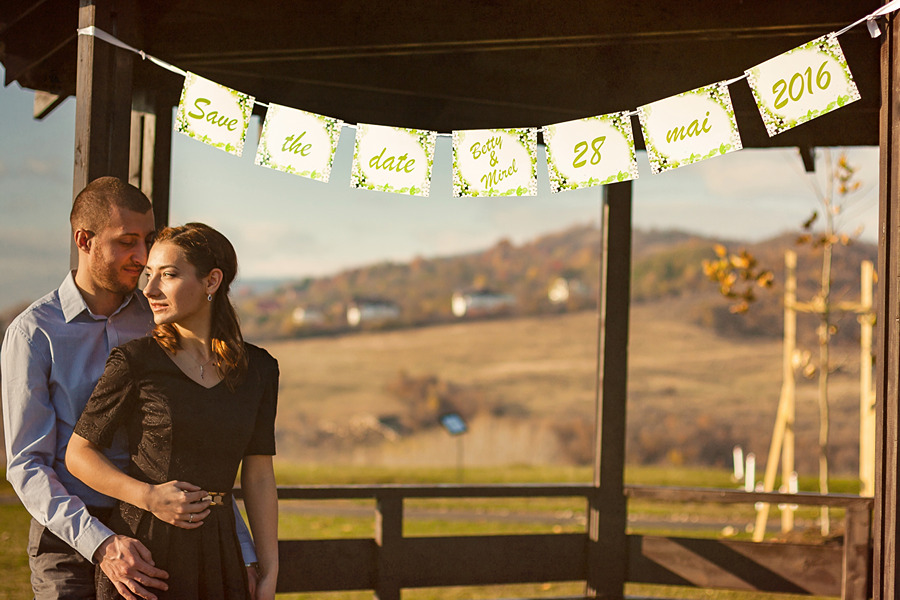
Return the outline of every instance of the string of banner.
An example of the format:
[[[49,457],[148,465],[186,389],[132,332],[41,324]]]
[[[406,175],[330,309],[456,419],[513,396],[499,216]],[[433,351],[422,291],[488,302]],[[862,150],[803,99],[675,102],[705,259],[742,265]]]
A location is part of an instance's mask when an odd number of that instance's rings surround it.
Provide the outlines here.
[[[894,0],[841,30],[824,35],[751,68],[742,75],[624,111],[543,126],[549,180],[553,193],[637,179],[638,171],[631,116],[638,116],[652,172],[656,174],[743,149],[728,86],[746,78],[770,138],[858,100],[860,96],[837,37],[864,22],[873,38],[881,34],[876,19],[900,9],[900,0]],[[463,130],[447,133],[361,123],[356,125],[356,138],[350,178],[350,187],[417,196],[429,196],[436,136],[452,136],[453,196],[532,196],[537,194],[537,128]],[[328,183],[341,130],[345,124],[342,120],[272,103],[265,104],[248,95],[186,71],[132,47],[96,27],[79,28],[78,35],[89,35],[134,53],[185,78],[175,120],[175,131],[241,157],[254,104],[267,107],[254,164]]]

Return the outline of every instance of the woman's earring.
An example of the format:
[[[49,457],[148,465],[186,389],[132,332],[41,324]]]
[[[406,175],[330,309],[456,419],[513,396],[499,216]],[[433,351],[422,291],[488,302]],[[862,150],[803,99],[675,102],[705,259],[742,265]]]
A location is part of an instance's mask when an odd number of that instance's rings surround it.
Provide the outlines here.
[[[212,300],[212,295],[210,294],[208,294],[207,299],[210,303]]]

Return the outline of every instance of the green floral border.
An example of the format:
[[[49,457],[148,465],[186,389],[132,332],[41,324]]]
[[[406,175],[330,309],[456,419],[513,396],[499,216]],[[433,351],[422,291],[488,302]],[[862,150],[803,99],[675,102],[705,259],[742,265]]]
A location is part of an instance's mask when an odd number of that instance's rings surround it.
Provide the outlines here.
[[[270,103],[262,130],[255,160],[255,164],[287,173],[313,179],[325,183],[329,182],[335,154],[343,124],[342,120],[272,103]],[[289,165],[279,163],[274,159],[268,146],[268,134],[270,123],[270,116],[275,117],[282,109],[294,110],[313,117],[319,121],[329,140],[330,149],[326,165],[320,170],[315,169],[300,171]]]
[[[186,75],[175,120],[175,130],[191,138],[227,152],[238,157],[242,156],[247,131],[255,100],[253,96],[248,95],[199,76],[189,71]],[[240,138],[236,145],[229,142],[217,142],[208,136],[199,134],[192,129],[184,109],[187,90],[199,81],[204,81],[228,92],[235,100],[242,116],[242,126]]]
[[[652,172],[657,174],[731,152],[743,149],[728,86],[725,82],[719,82],[670,97],[675,98],[691,95],[705,95],[725,110],[731,125],[731,132],[730,143],[722,143],[718,148],[714,148],[704,155],[692,154],[688,157],[683,159],[675,159],[661,152],[647,129],[647,122],[652,110],[653,103],[637,108]],[[668,99],[664,99],[656,102],[663,102]]]
[[[797,118],[786,118],[782,115],[772,110],[762,97],[758,85],[759,65],[745,71],[751,91],[754,97],[769,136],[772,137],[785,131],[840,108],[861,98],[840,45],[834,32],[832,32],[784,53],[778,57],[789,55],[799,51],[815,49],[838,63],[848,85],[850,94],[840,95],[821,110],[811,110]]]
[[[562,174],[558,167],[555,154],[551,149],[553,137],[559,124],[550,125],[543,128],[547,159],[548,171],[551,189],[553,193],[564,191],[600,186],[623,181],[637,179],[639,175],[630,113],[625,111],[577,120],[583,122],[598,120],[606,122],[625,138],[628,146],[630,167],[627,171],[620,171],[602,180],[591,178],[581,181],[574,181],[567,178]]]
[[[537,128],[526,128],[452,131],[452,150],[453,192],[455,197],[486,197],[509,196],[535,196],[537,192]],[[514,137],[516,142],[525,149],[530,159],[531,175],[527,187],[523,186],[501,190],[494,188],[481,191],[464,177],[458,164],[458,148],[466,134],[472,131],[488,131],[492,133],[502,133]]]
[[[424,152],[427,160],[426,171],[422,187],[411,186],[396,188],[389,184],[375,184],[370,182],[362,168],[359,159],[359,141],[367,132],[370,125],[366,124],[358,124],[351,170],[350,185],[355,188],[423,197],[429,197],[434,157],[434,151],[437,132],[400,127],[390,127],[390,129],[413,136]]]

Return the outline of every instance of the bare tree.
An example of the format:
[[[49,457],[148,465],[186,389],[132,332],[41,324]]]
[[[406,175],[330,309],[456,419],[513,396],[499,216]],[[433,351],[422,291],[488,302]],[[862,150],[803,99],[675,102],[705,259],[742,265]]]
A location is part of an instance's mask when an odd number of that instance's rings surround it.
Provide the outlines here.
[[[857,169],[850,165],[844,152],[836,160],[832,160],[830,149],[824,149],[826,170],[824,189],[817,178],[809,178],[825,223],[820,231],[815,231],[815,225],[821,213],[816,209],[803,224],[803,233],[797,239],[798,245],[806,245],[823,252],[819,288],[812,301],[813,312],[818,318],[817,336],[819,349],[818,369],[818,393],[819,423],[818,444],[819,490],[823,495],[828,493],[829,468],[828,459],[829,427],[829,376],[831,372],[830,342],[837,329],[833,321],[834,303],[832,296],[832,259],[835,246],[847,246],[859,235],[860,229],[850,235],[840,232],[841,219],[861,198],[860,191],[862,184],[856,178]],[[821,524],[822,535],[828,535],[829,527],[828,507],[822,507]]]

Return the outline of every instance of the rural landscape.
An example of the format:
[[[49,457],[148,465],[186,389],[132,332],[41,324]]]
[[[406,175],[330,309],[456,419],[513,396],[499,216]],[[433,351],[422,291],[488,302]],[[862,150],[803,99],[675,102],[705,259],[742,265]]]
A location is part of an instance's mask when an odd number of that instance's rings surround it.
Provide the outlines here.
[[[415,260],[407,264],[379,264],[240,297],[238,304],[248,338],[265,346],[281,363],[281,399],[278,425],[280,452],[285,460],[370,464],[441,464],[457,460],[453,443],[437,419],[446,412],[456,412],[471,422],[464,446],[466,464],[591,464],[598,327],[596,309],[600,232],[589,224],[547,235],[517,247],[504,240],[483,252],[462,256]],[[631,464],[730,468],[735,444],[765,461],[781,387],[783,255],[790,248],[799,252],[798,298],[813,298],[818,275],[817,251],[797,247],[795,235],[785,235],[752,245],[724,242],[734,252],[745,249],[774,274],[771,289],[759,288],[747,313],[737,314],[704,272],[703,261],[714,259],[718,241],[673,231],[637,231],[634,235],[627,457]],[[831,460],[834,473],[855,474],[858,454],[859,325],[855,313],[835,316],[831,385]],[[858,241],[835,251],[833,297],[844,301],[859,298],[859,262],[875,259],[875,247]],[[797,448],[815,448],[818,420],[815,392],[814,366],[798,367]],[[484,289],[508,301],[461,316],[452,314],[454,293]],[[351,327],[344,316],[362,298],[373,299],[396,310]],[[807,314],[798,319],[799,350],[815,356],[816,320]],[[797,453],[798,469],[814,470],[816,456]],[[567,283],[566,298],[549,298],[561,280]],[[318,314],[311,323],[297,316]]]
[[[585,482],[591,479],[599,322],[596,310],[600,233],[595,225],[579,225],[517,246],[503,240],[480,253],[371,265],[322,278],[237,291],[236,302],[249,340],[263,346],[279,360],[281,375],[277,438],[277,476],[280,484],[427,482]],[[813,296],[817,279],[818,252],[797,247],[795,234],[750,244],[708,239],[677,231],[636,231],[634,236],[626,445],[627,478],[630,483],[736,488],[744,485],[730,476],[735,445],[765,464],[781,388],[783,257],[786,249],[798,250],[798,298]],[[585,531],[585,506],[571,500],[499,502],[485,500],[460,506],[432,501],[407,507],[412,535],[452,531],[479,533],[501,531]],[[829,449],[834,491],[857,492],[859,433],[859,325],[854,314],[835,320]],[[678,532],[709,536],[747,536],[744,527],[753,521],[753,506],[679,509],[636,503],[629,505],[630,530]],[[283,538],[371,536],[371,508],[352,503],[284,507],[280,527]],[[704,271],[703,262],[717,259],[717,244],[737,253],[744,249],[773,274],[772,287],[759,289],[747,312],[737,315]],[[815,381],[798,372],[796,432],[801,489],[816,490],[816,438],[818,427]],[[859,263],[875,258],[875,247],[857,241],[835,252],[834,297],[851,301],[859,296]],[[24,548],[28,518],[8,487],[3,486],[0,522],[4,545],[11,549]],[[0,568],[16,575],[0,586],[8,598],[28,597],[27,561],[22,551],[0,554]],[[554,584],[518,590],[484,590],[484,597],[577,593],[576,587]],[[455,315],[453,297],[487,290],[503,302],[467,305],[469,314]],[[393,309],[348,323],[347,315],[365,299]],[[816,322],[801,315],[798,326],[798,346],[814,350]],[[458,414],[466,423],[466,433],[452,436],[439,419],[448,412]],[[473,592],[413,592],[415,598],[464,598]],[[799,531],[815,529],[815,513],[799,511]],[[370,597],[363,592],[335,595],[335,599]],[[3,328],[21,307],[4,312]]]
[[[469,422],[465,445],[465,464],[588,465],[591,461],[597,361],[598,323],[596,309],[600,232],[592,225],[580,225],[515,246],[504,239],[485,251],[458,256],[376,264],[317,279],[281,283],[264,291],[238,290],[236,301],[247,339],[268,349],[281,363],[281,386],[277,427],[280,459],[289,462],[442,466],[457,459],[454,443],[440,425],[439,416],[453,411]],[[813,297],[818,274],[817,250],[796,249],[796,236],[788,234],[754,244],[710,240],[679,231],[638,231],[634,234],[627,451],[629,464],[730,468],[734,445],[765,461],[781,387],[783,258],[785,250],[798,250],[798,299]],[[830,457],[833,473],[855,474],[858,463],[859,325],[855,314],[836,315],[833,330]],[[772,287],[759,289],[747,313],[737,314],[704,273],[703,261],[715,259],[719,243],[734,251],[745,250],[774,274]],[[840,301],[859,298],[860,261],[875,259],[875,246],[857,241],[835,252],[833,296]],[[814,448],[818,424],[813,359],[797,368],[797,448]],[[489,290],[506,301],[459,316],[452,314],[454,292]],[[395,309],[349,326],[346,312],[364,297]],[[798,346],[805,356],[815,353],[816,322],[810,315],[799,315]],[[797,469],[813,472],[816,456],[798,452]],[[564,281],[568,294],[551,300],[549,291]],[[11,307],[0,316],[2,328],[22,307]],[[305,321],[297,315],[312,311],[318,317]]]

